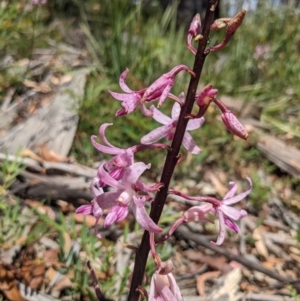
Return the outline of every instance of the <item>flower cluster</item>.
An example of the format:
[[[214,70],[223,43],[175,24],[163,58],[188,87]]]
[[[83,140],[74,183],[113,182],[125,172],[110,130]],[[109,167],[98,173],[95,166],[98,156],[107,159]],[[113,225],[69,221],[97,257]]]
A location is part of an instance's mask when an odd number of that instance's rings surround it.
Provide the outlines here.
[[[141,137],[139,144],[125,148],[116,147],[109,142],[106,136],[106,129],[113,124],[107,123],[100,126],[99,133],[100,143],[97,136],[91,136],[91,142],[98,151],[113,156],[107,161],[102,163],[99,167],[96,175],[91,184],[91,191],[95,197],[90,204],[84,205],[77,209],[77,213],[86,214],[91,214],[96,218],[95,233],[100,237],[97,226],[100,219],[104,218],[103,225],[106,228],[125,219],[131,210],[136,220],[142,228],[149,232],[151,252],[156,265],[156,271],[152,277],[149,297],[149,301],[162,300],[160,301],[182,300],[180,292],[172,273],[173,267],[169,262],[162,262],[155,248],[157,243],[161,243],[170,237],[180,224],[195,221],[211,222],[213,217],[219,219],[219,235],[217,241],[211,243],[220,245],[224,242],[226,226],[232,231],[238,234],[239,229],[236,222],[247,215],[246,211],[230,206],[244,199],[250,192],[252,188],[252,181],[248,177],[249,187],[241,193],[236,195],[238,185],[234,182],[229,182],[229,190],[222,200],[212,197],[187,195],[168,187],[165,182],[160,182],[150,186],[142,182],[141,175],[152,166],[149,162],[136,162],[135,154],[146,149],[164,149],[171,153],[173,149],[173,141],[179,139],[176,135],[179,127],[182,134],[180,144],[189,152],[196,155],[202,151],[189,132],[199,130],[205,121],[204,115],[211,104],[215,104],[220,108],[222,121],[228,130],[235,135],[243,139],[247,139],[248,133],[236,117],[217,97],[218,90],[210,84],[206,86],[198,93],[192,95],[192,101],[196,103],[198,111],[195,115],[184,110],[187,101],[183,92],[178,97],[171,93],[178,72],[185,71],[195,78],[197,70],[191,70],[188,66],[180,64],[154,81],[150,86],[135,90],[130,89],[126,83],[126,79],[129,71],[127,68],[120,76],[119,83],[123,93],[109,91],[110,95],[121,103],[122,108],[116,112],[116,117],[133,113],[139,105],[144,116],[151,117],[162,125]],[[197,204],[184,212],[181,216],[171,227],[168,233],[155,243],[153,235],[162,233],[163,229],[153,221],[152,216],[148,214],[147,205],[154,201],[152,194],[166,188],[169,194],[175,194]],[[226,36],[222,42],[205,50],[205,54],[219,50],[224,47],[242,22],[245,15],[245,10],[233,18],[225,18],[217,20],[211,25],[211,30],[218,30],[226,26]],[[200,15],[198,13],[193,20],[188,31],[186,42],[188,48],[195,56],[198,52],[191,42],[202,40]],[[159,109],[167,98],[175,101],[170,116],[164,115]],[[157,142],[164,138],[172,143],[171,145]],[[153,104],[148,109],[146,104],[158,101],[157,108]],[[179,157],[178,152],[175,156]],[[177,159],[174,159],[176,165]]]

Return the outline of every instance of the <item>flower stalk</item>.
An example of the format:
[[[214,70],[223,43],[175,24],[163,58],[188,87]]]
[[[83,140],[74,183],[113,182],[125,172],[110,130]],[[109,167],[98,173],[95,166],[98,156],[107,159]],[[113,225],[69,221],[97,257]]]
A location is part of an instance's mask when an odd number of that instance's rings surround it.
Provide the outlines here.
[[[195,77],[191,77],[185,103],[182,107],[178,121],[177,127],[174,136],[171,147],[171,151],[168,152],[165,162],[161,178],[160,180],[164,185],[157,193],[155,198],[151,206],[150,217],[156,224],[159,221],[168,193],[169,186],[174,170],[179,158],[179,152],[189,119],[186,118],[187,115],[191,114],[192,108],[195,101],[196,92],[204,64],[207,55],[205,52],[209,36],[210,28],[214,18],[214,10],[219,0],[209,0],[207,6],[205,18],[203,23],[202,38],[199,42],[194,62],[193,71],[195,73]],[[141,284],[145,271],[145,267],[150,249],[149,236],[149,232],[145,231],[140,245],[136,253],[134,270],[129,294],[128,301],[137,301],[140,295],[137,289]],[[196,116],[199,118],[203,116]]]

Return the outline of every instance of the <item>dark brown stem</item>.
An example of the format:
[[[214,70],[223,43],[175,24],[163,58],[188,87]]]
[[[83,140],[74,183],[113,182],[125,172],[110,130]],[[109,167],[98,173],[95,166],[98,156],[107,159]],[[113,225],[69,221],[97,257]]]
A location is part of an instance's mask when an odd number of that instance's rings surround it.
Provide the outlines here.
[[[150,216],[155,223],[158,223],[167,197],[169,186],[173,173],[179,157],[179,152],[188,121],[190,120],[184,117],[191,113],[195,98],[197,88],[200,78],[206,56],[205,51],[209,35],[210,29],[214,16],[214,11],[217,5],[218,0],[209,0],[207,7],[202,34],[203,37],[199,43],[194,63],[193,70],[196,76],[191,78],[184,106],[182,107],[177,126],[173,141],[172,140],[171,150],[167,155],[164,166],[160,182],[164,183],[164,185],[156,195],[155,199],[152,204]],[[140,245],[136,253],[135,263],[128,301],[137,301],[139,297],[138,287],[141,286],[145,271],[145,268],[150,248],[149,239],[149,233],[145,231]]]

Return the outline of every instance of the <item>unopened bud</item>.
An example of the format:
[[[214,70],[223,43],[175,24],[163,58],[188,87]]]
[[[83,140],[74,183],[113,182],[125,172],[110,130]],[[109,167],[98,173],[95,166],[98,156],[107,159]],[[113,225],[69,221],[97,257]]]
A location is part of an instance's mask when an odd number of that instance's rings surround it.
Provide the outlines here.
[[[201,107],[202,106],[208,106],[212,100],[216,95],[218,91],[217,89],[212,88],[212,85],[210,84],[206,86],[205,86],[201,91],[197,97],[196,101],[197,105]]]
[[[222,113],[222,119],[226,127],[230,132],[239,137],[245,140],[247,140],[248,136],[248,133],[244,127],[232,112],[228,110],[227,112]]]
[[[192,44],[192,39],[195,38],[195,40],[200,40],[202,36],[200,35],[201,25],[201,20],[199,12],[198,14],[196,14],[191,23],[189,28],[187,37],[186,42],[186,44],[189,50],[194,54],[196,54],[196,50],[194,46]]]
[[[226,107],[224,103],[223,103],[219,100],[215,98],[213,100],[216,105],[221,109],[222,113],[221,117],[223,122],[228,130],[235,135],[243,139],[247,140],[248,136],[248,134],[245,128],[244,127],[232,112]]]
[[[241,11],[234,17],[228,22],[226,36],[227,38],[227,35],[230,35],[230,38],[240,26],[241,25],[246,14],[246,10],[244,9]]]

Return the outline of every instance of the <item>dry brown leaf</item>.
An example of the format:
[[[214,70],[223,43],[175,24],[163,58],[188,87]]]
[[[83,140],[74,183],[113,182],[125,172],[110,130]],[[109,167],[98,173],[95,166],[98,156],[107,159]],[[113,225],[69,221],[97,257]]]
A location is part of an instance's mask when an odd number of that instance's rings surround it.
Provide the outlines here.
[[[217,192],[218,192],[218,194],[222,196],[226,194],[228,190],[228,188],[224,185],[223,184],[220,180],[215,174],[211,172],[207,172],[206,175],[209,178]]]
[[[268,258],[269,254],[262,235],[262,227],[257,227],[253,232],[253,237],[256,241],[255,242],[255,246],[258,253],[265,258]]]
[[[48,84],[44,83],[39,83],[26,79],[23,82],[24,85],[28,88],[32,88],[34,91],[44,93],[49,93],[51,91],[51,87]]]
[[[214,268],[219,270],[220,271],[224,274],[225,274],[232,270],[232,267],[227,263],[227,259],[226,258],[222,256],[216,257],[216,255],[213,257],[203,255],[199,256],[199,251],[193,250],[192,251],[191,249],[184,252],[184,256],[192,261],[205,263]]]
[[[56,215],[54,211],[51,208],[51,207],[43,205],[39,202],[38,201],[26,200],[25,202],[29,207],[37,209],[39,212],[46,215],[53,220],[57,219],[56,218]]]
[[[72,76],[69,74],[67,74],[63,76],[60,78],[60,84],[62,85],[68,83],[72,80]]]
[[[61,280],[57,281],[54,286],[53,286],[51,291],[54,292],[60,292],[65,289],[68,288],[74,287],[73,286],[73,284],[70,279],[66,276],[64,276]]]
[[[16,283],[15,278],[13,272],[8,270],[2,265],[0,265],[0,289],[8,300],[11,301],[24,301],[26,300],[22,297],[18,287]]]
[[[51,268],[48,268],[45,274],[45,283],[48,284],[55,278],[57,273],[58,273],[54,268],[50,267]]]
[[[196,283],[198,293],[200,296],[204,296],[205,294],[205,282],[209,279],[215,278],[220,276],[221,272],[219,271],[211,271],[213,272],[208,272],[198,276],[197,279],[197,285]]]
[[[58,77],[52,76],[51,79],[50,78],[52,84],[55,85],[59,85],[60,82]]]
[[[70,251],[72,246],[72,241],[70,235],[66,232],[64,232],[63,235],[64,243],[63,248],[64,254],[69,254]]]
[[[51,150],[47,148],[46,144],[45,143],[41,145],[39,145],[39,153],[42,159],[46,161],[53,162],[68,162],[68,158],[65,156],[61,156],[63,155],[58,154]]]
[[[94,216],[88,215],[79,214],[75,213],[76,214],[72,214],[72,215],[77,223],[86,223],[86,224],[89,228],[95,226],[96,220],[96,218]],[[101,218],[100,218],[97,224],[103,224],[104,220]]]
[[[254,285],[247,283],[249,282],[244,281],[243,282],[242,281],[240,285],[241,291],[242,289],[245,293],[248,292],[257,292],[255,293],[261,292],[261,289],[258,287]]]
[[[44,161],[43,160],[43,159],[31,150],[29,149],[24,149],[20,152],[19,156],[24,157],[26,157],[31,158],[40,162]]]
[[[299,263],[300,263],[300,256],[292,253],[290,255],[292,259],[293,259]]]

